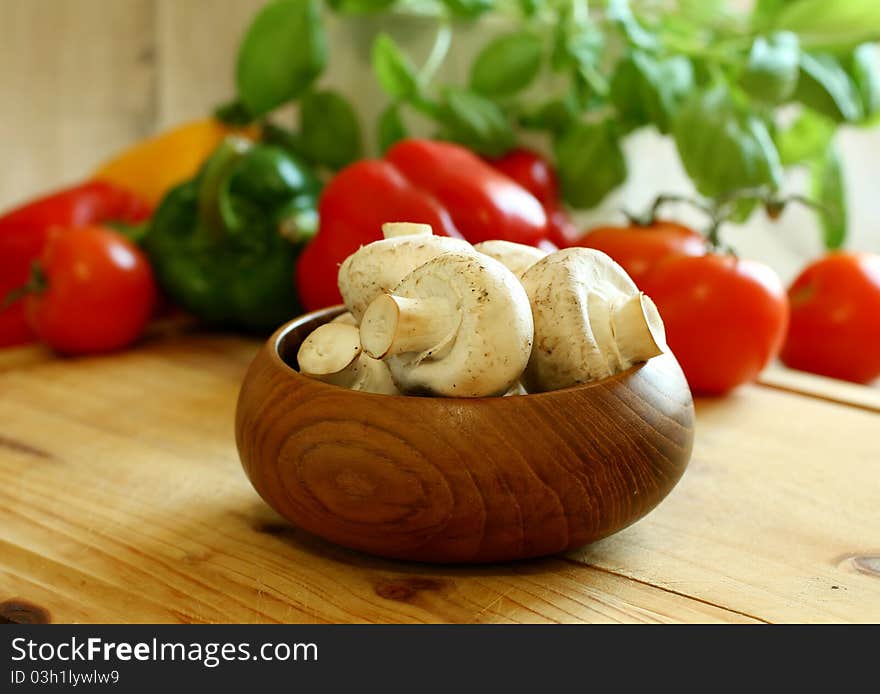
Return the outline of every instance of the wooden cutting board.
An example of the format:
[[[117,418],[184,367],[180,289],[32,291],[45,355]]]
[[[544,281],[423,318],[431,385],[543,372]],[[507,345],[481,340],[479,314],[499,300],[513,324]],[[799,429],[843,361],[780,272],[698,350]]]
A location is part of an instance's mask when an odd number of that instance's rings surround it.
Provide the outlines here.
[[[134,351],[101,358],[57,359],[33,347],[0,353],[0,620],[72,622],[766,622],[880,622],[880,398],[877,391],[784,372],[767,374],[764,385],[747,386],[728,398],[698,402],[694,459],[680,484],[658,509],[624,532],[566,556],[506,565],[449,568],[385,561],[337,548],[289,526],[257,497],[240,468],[233,438],[233,415],[239,383],[258,343],[240,338],[194,335],[154,341]]]

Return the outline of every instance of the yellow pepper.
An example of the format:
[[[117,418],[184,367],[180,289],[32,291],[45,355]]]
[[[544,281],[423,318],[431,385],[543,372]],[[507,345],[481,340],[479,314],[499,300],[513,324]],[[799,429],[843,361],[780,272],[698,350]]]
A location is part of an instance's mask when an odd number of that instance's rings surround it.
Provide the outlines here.
[[[203,119],[181,125],[135,145],[99,167],[93,177],[114,183],[136,193],[147,202],[155,206],[170,189],[195,175],[203,163],[227,135],[234,134],[254,139],[258,136],[256,128],[237,129],[225,125],[213,119]]]

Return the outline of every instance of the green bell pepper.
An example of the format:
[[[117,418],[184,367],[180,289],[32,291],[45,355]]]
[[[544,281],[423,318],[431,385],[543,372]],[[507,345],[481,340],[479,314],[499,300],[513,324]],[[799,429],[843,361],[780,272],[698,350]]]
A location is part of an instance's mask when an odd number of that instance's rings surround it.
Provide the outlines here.
[[[232,137],[223,142],[203,166],[195,178],[171,190],[157,209],[143,244],[150,257],[160,286],[175,303],[213,325],[256,331],[271,330],[302,311],[295,290],[295,259],[317,230],[316,201],[321,185],[304,164],[281,148]]]

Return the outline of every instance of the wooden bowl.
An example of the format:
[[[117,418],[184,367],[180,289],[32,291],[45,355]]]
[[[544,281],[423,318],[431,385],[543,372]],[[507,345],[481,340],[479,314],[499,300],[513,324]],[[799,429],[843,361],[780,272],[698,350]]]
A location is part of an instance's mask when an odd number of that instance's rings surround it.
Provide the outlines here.
[[[654,508],[678,482],[690,458],[693,435],[693,402],[682,372],[673,356],[666,354],[604,381],[541,394],[475,399],[376,395],[351,391],[302,376],[295,369],[298,346],[311,331],[343,311],[337,307],[302,316],[280,328],[256,356],[241,387],[236,416],[236,438],[242,464],[252,484],[266,502],[295,525],[340,545],[382,556],[431,562],[493,562],[552,554],[603,538],[633,523]]]

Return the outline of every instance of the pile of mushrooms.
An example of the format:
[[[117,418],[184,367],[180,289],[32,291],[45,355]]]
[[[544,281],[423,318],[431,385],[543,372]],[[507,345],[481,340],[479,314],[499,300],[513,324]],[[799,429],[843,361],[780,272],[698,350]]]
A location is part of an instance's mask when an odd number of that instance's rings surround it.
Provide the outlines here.
[[[389,223],[383,226],[384,238],[360,248],[342,263],[337,280],[347,312],[313,331],[301,344],[297,357],[301,374],[350,389],[380,394],[416,394],[456,397],[480,397],[543,392],[606,378],[662,353],[666,348],[663,324],[652,300],[640,292],[624,270],[604,253],[587,248],[570,248],[549,254],[537,248],[499,240],[472,245],[460,239],[435,236],[429,224]]]

